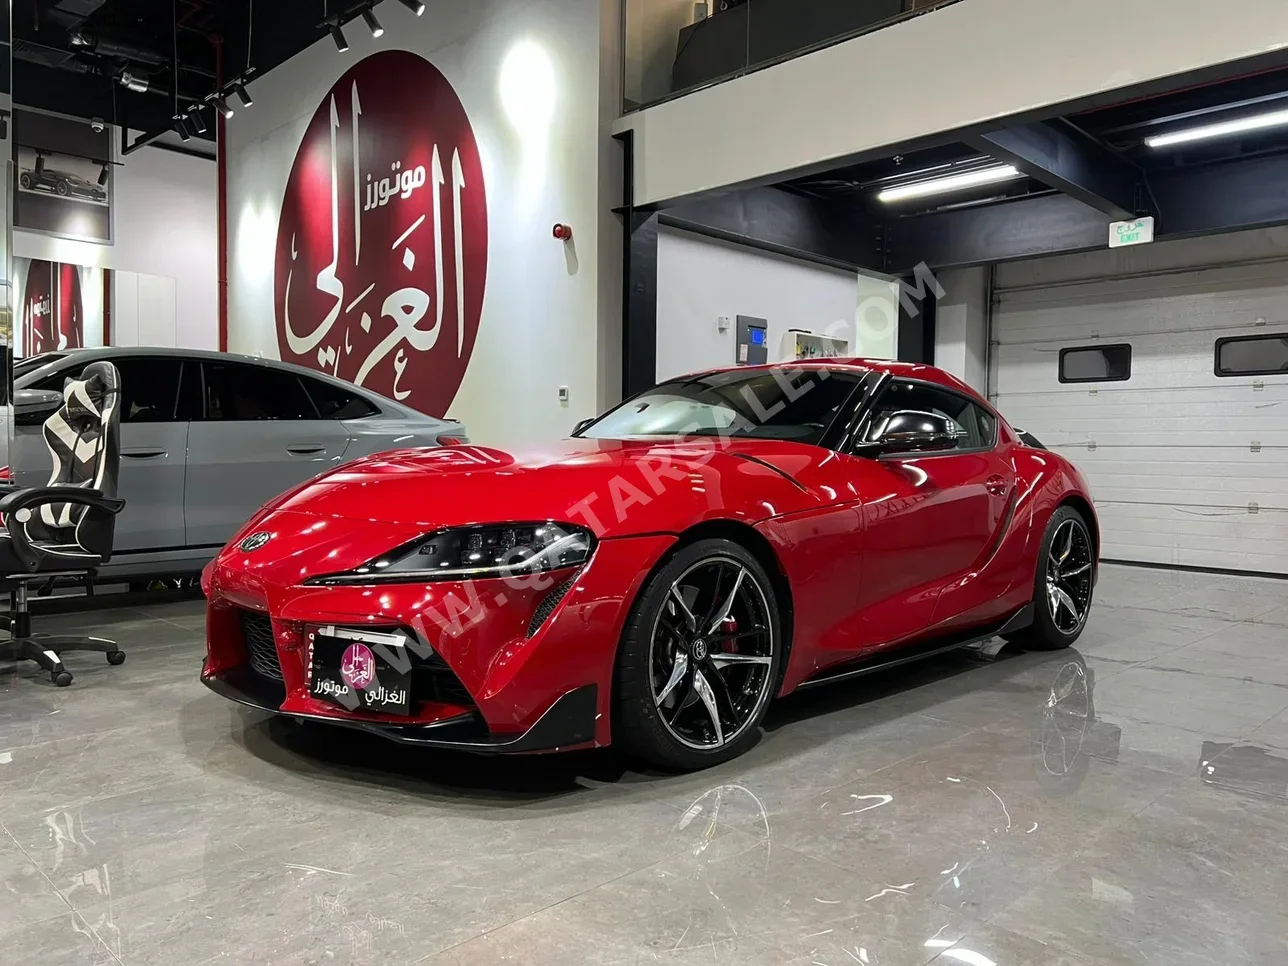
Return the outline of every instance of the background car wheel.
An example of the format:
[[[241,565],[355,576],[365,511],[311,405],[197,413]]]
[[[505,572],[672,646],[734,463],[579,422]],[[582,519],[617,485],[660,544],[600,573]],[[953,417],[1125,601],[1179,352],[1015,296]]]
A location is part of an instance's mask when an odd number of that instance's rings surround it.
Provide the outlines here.
[[[756,558],[740,544],[724,539],[702,539],[682,548],[649,581],[631,611],[620,644],[615,673],[615,735],[623,747],[652,763],[668,768],[700,769],[731,759],[748,750],[759,739],[759,727],[779,679],[782,633],[772,583]]]
[[[1095,550],[1086,521],[1077,510],[1065,505],[1057,510],[1050,520],[1040,549],[1035,578],[1033,625],[1006,638],[1031,649],[1052,650],[1069,647],[1082,634],[1091,605],[1095,570]]]
[[[59,182],[56,187],[56,193],[61,196],[65,196],[69,194],[69,186],[67,182]]]
[[[20,174],[20,186],[25,189],[31,189],[33,184],[31,176],[27,173]]]

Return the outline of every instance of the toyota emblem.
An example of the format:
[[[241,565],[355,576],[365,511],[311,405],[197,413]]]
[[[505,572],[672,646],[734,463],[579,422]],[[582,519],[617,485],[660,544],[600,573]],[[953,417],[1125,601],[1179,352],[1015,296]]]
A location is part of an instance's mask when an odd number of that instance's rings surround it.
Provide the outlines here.
[[[272,534],[267,531],[260,531],[247,536],[240,544],[240,550],[244,552],[252,552],[261,548],[271,539]]]

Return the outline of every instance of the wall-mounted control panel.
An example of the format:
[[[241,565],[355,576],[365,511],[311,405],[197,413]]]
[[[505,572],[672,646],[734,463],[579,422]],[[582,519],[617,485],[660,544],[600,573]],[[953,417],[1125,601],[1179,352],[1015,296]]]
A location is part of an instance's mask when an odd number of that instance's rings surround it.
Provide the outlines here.
[[[739,315],[736,319],[735,363],[742,365],[759,365],[767,363],[768,357],[767,321],[764,319]]]

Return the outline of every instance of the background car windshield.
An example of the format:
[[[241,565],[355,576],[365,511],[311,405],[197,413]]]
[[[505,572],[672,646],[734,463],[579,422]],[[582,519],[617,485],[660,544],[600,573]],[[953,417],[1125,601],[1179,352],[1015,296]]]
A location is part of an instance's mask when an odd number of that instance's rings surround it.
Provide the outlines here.
[[[818,444],[861,381],[861,376],[848,372],[784,368],[769,370],[723,372],[664,383],[632,399],[585,429],[580,435],[589,438],[619,438],[644,436],[715,435],[789,440]]]

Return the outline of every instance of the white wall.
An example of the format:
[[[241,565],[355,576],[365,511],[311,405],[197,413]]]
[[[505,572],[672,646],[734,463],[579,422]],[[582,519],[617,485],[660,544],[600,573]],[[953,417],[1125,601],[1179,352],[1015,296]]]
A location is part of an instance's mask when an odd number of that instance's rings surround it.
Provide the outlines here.
[[[477,341],[458,394],[446,412],[464,421],[475,441],[502,445],[566,435],[577,420],[597,413],[616,394],[621,358],[608,350],[620,337],[620,227],[608,212],[621,198],[620,168],[607,126],[620,101],[619,6],[614,0],[493,0],[469,4],[431,4],[419,19],[395,3],[380,6],[385,36],[374,41],[358,21],[346,31],[352,49],[341,55],[327,37],[252,84],[255,107],[238,112],[227,124],[230,350],[278,357],[273,268],[282,198],[301,137],[326,91],[349,66],[380,49],[404,49],[426,58],[445,76],[462,102],[479,145],[487,194],[488,230],[487,283]],[[534,45],[548,61],[553,83],[548,124],[533,133],[530,119],[511,120],[501,103],[500,76],[504,59],[523,41]],[[555,222],[572,225],[575,239],[571,248],[551,237]],[[571,400],[559,402],[558,387],[568,386]]]
[[[194,348],[217,348],[217,202],[215,162],[146,146],[125,158],[114,169],[113,198],[114,242],[111,246],[73,241],[33,232],[13,231],[13,255],[157,276],[175,280],[175,345]]]
[[[987,394],[987,362],[988,342],[987,325],[988,267],[977,267],[941,273],[936,276],[945,293],[936,306],[935,365],[955,375],[982,394]]]
[[[855,352],[854,318],[860,300],[859,275],[785,257],[665,227],[659,230],[657,280],[657,379],[735,364],[736,315],[764,318],[768,324],[768,356],[770,362],[783,360],[782,337],[793,327],[847,339]],[[716,321],[723,315],[731,319],[729,330],[721,334]],[[873,310],[873,319],[885,313]]]
[[[1280,0],[1242,0],[1236,5],[1208,0],[968,0],[629,115],[617,127],[635,130],[635,203],[659,203],[705,190],[764,178],[822,162],[1190,71],[1288,47],[1288,4]],[[910,64],[933,64],[932,70],[908,70]]]

